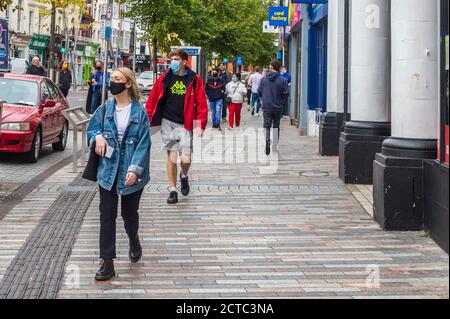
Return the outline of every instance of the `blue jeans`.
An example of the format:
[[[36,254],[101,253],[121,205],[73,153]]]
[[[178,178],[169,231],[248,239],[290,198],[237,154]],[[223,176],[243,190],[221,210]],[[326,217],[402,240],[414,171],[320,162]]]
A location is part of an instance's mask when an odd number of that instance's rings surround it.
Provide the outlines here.
[[[220,125],[221,121],[221,117],[222,111],[223,101],[221,100],[220,100],[212,102],[210,100],[210,106],[212,113],[212,121],[214,125]]]
[[[91,107],[89,112],[87,113],[94,114],[97,109],[99,105],[101,105],[102,94],[101,89],[97,88],[95,92],[92,93]]]
[[[256,113],[259,113],[260,111],[261,106],[261,102],[259,97],[257,93],[253,93],[252,91],[251,106],[253,108],[255,108],[255,102],[256,104]]]

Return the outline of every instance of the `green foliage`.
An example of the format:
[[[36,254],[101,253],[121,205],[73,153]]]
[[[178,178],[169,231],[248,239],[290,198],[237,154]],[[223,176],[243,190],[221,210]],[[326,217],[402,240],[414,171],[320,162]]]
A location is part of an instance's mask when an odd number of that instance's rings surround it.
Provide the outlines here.
[[[267,1],[259,0],[122,0],[122,3],[127,3],[132,6],[126,15],[135,19],[140,28],[145,32],[144,39],[151,43],[156,40],[161,51],[169,52],[172,45],[185,44],[204,47],[211,53],[215,52],[222,58],[227,57],[231,59],[240,55],[244,57],[246,64],[250,63],[254,65],[267,65],[277,52],[274,43],[277,35],[262,33],[262,22],[267,19],[268,6]]]
[[[12,0],[0,0],[0,11],[4,11],[7,7],[8,5],[12,4]]]

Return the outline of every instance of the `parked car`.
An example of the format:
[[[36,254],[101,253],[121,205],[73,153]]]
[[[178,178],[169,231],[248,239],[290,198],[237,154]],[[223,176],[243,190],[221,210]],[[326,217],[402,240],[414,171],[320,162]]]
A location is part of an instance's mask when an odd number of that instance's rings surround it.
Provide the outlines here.
[[[154,84],[154,72],[152,71],[147,71],[140,74],[137,80],[138,85],[140,90],[142,94],[149,94]]]
[[[10,71],[11,73],[22,74],[26,74],[29,64],[27,60],[25,59],[12,58],[10,61]]]
[[[69,104],[55,83],[48,78],[28,75],[21,75],[9,73],[0,73],[0,101],[4,102],[0,114],[0,152],[17,153],[23,153],[29,162],[37,163],[43,146],[51,144],[54,151],[64,151],[67,143],[68,128],[69,126],[67,120],[62,116],[62,111],[69,108]]]

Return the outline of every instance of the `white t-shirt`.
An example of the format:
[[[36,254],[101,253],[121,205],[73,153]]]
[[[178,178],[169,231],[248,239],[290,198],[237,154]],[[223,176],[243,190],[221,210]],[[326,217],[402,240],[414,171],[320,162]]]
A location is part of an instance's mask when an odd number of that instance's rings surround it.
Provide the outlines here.
[[[118,132],[119,143],[121,143],[126,130],[128,126],[131,112],[131,104],[128,105],[128,106],[123,109],[119,111],[116,109],[114,114]]]
[[[259,73],[256,72],[250,76],[250,78],[249,82],[251,83],[252,89],[252,93],[257,93],[263,76]]]

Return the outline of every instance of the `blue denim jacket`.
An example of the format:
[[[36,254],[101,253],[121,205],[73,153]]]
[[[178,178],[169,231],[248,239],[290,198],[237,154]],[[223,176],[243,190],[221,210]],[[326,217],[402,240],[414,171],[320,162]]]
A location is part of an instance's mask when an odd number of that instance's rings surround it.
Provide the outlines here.
[[[106,140],[108,145],[114,148],[114,153],[110,159],[105,157],[101,158],[97,176],[99,185],[103,188],[111,191],[117,175],[117,193],[120,195],[129,195],[142,189],[150,182],[150,150],[151,146],[150,127],[148,116],[144,108],[135,100],[132,101],[131,111],[129,123],[124,135],[121,145],[119,145],[118,138],[118,132],[114,117],[115,107],[115,99],[105,102],[106,109],[102,106],[97,109],[90,121],[87,131],[87,136],[89,143],[89,148],[94,141],[97,135],[101,134]],[[139,179],[136,185],[125,187],[125,180],[128,172],[133,172],[137,174]],[[101,122],[104,118],[104,122],[103,131]]]

